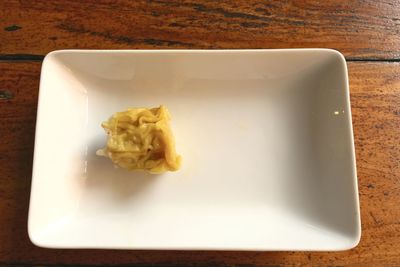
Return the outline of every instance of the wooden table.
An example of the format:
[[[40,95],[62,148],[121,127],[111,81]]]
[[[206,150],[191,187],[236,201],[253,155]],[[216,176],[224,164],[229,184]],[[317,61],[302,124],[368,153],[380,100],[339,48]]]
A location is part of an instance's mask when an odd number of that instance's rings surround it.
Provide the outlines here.
[[[281,1],[267,2],[247,0],[233,1],[169,1],[165,0],[145,1],[74,1],[59,1],[0,1],[0,265],[144,264],[215,265],[223,266],[240,265],[246,266],[289,265],[343,265],[400,266],[400,40],[400,2],[394,0],[376,1],[372,0],[356,1]],[[54,250],[38,248],[31,244],[27,235],[27,216],[30,190],[32,159],[40,67],[44,55],[52,50],[70,48],[132,49],[223,48],[291,48],[296,47],[324,47],[337,49],[343,53],[348,61],[362,219],[362,237],[359,246],[350,251],[326,253],[288,252],[227,252],[193,251],[123,251],[101,250]]]

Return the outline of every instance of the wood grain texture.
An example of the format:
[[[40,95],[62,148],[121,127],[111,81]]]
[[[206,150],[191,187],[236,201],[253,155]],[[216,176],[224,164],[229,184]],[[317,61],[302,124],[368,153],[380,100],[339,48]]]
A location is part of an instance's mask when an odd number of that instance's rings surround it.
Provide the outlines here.
[[[23,54],[44,55],[50,51],[58,49],[77,48],[95,49],[172,48],[276,48],[315,47],[334,48],[344,53],[347,58],[392,59],[400,59],[400,2],[395,0],[376,1],[372,0],[357,1],[335,0],[320,1],[314,0],[290,1],[264,1],[247,0],[229,1],[154,0],[142,1],[113,0],[67,1],[60,0],[50,1],[22,1],[0,1],[0,55],[13,54]]]
[[[400,80],[399,63],[349,63],[351,95],[362,218],[362,238],[359,246],[352,250],[343,252],[321,253],[289,252],[248,252],[164,251],[55,250],[35,248],[28,239],[26,227],[30,188],[32,159],[40,63],[22,62],[0,62],[0,91],[7,91],[12,97],[8,99],[0,99],[0,236],[0,263],[45,264],[153,264],[212,265],[226,266],[233,265],[307,265],[400,266],[400,163]]]

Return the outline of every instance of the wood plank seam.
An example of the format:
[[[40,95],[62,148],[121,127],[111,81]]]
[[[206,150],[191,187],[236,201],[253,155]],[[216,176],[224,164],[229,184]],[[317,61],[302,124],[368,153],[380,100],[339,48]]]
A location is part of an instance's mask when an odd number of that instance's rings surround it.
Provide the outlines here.
[[[44,55],[26,54],[0,54],[0,61],[41,61],[43,60],[45,56]],[[400,58],[389,58],[385,59],[377,58],[366,58],[350,57],[346,57],[346,61],[349,62],[400,62]]]

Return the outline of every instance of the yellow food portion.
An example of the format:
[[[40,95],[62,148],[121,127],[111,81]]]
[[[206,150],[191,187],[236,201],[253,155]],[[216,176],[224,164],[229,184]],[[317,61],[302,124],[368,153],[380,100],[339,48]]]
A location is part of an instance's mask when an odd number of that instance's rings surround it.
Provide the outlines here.
[[[97,151],[97,155],[105,156],[111,159],[114,164],[120,167],[131,170],[147,170],[152,173],[161,173],[167,171],[175,171],[179,169],[181,161],[181,157],[176,152],[174,138],[169,123],[170,119],[170,115],[166,107],[162,105],[158,108],[132,108],[122,112],[118,112],[111,117],[108,121],[102,123],[102,126],[108,134],[108,138],[106,147]]]

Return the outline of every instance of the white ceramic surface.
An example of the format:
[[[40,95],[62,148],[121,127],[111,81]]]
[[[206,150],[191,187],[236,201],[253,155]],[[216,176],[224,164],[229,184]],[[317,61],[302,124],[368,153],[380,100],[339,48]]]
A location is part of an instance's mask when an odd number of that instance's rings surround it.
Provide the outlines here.
[[[340,52],[324,49],[291,49],[287,50],[194,50],[148,51],[144,50],[96,51],[74,50],[55,51],[47,55],[43,63],[41,76],[28,230],[31,241],[38,246],[56,248],[176,249],[233,250],[340,250],[352,248],[359,242],[361,232],[346,62]],[[95,151],[103,146],[107,137],[99,124],[115,112],[131,107],[155,107],[165,103],[172,115],[172,126],[176,138],[177,150],[184,158],[181,171],[156,176],[140,172],[131,172],[114,168],[109,160],[95,155]]]

